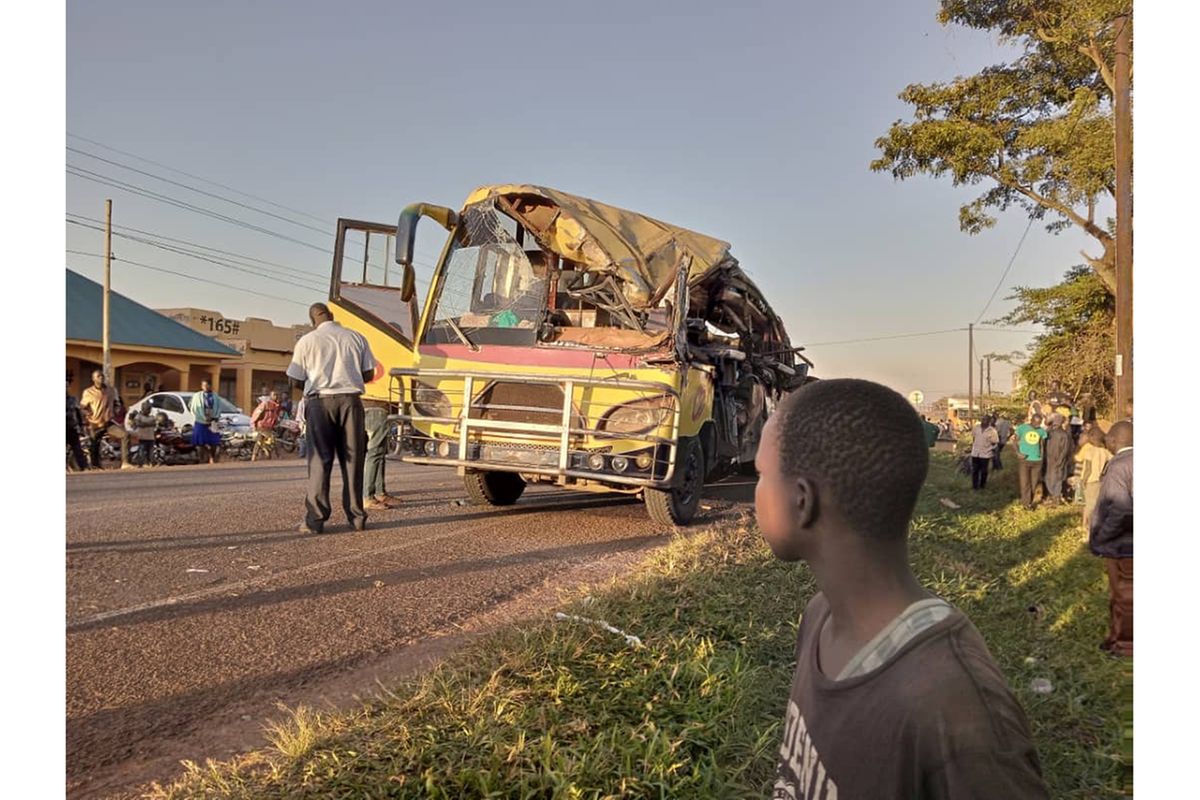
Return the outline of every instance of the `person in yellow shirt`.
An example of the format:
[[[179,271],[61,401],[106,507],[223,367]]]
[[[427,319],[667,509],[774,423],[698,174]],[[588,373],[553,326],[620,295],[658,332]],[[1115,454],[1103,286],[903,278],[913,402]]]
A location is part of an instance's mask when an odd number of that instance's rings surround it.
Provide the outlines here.
[[[1105,435],[1099,426],[1093,425],[1085,434],[1086,439],[1075,455],[1075,460],[1081,463],[1082,469],[1079,479],[1084,498],[1083,523],[1086,538],[1092,516],[1099,493],[1100,481],[1104,468],[1112,457],[1112,453],[1107,449]]]

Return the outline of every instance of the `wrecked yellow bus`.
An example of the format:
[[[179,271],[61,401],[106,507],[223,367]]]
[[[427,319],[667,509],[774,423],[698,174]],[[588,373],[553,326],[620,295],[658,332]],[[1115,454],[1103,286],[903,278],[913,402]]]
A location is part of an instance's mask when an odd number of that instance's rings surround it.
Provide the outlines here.
[[[403,461],[457,468],[471,502],[499,506],[515,503],[529,483],[641,495],[652,518],[661,524],[684,525],[696,515],[704,482],[752,466],[763,424],[781,395],[804,382],[811,364],[790,342],[782,322],[722,241],[635,213],[549,188],[529,185],[501,185],[476,188],[459,211],[418,202],[403,209],[395,230],[395,267],[389,270],[395,307],[415,300],[414,245],[419,219],[430,218],[449,232],[424,297],[424,309],[396,354],[412,363],[389,364],[391,398],[396,405]],[[372,259],[366,246],[361,274],[367,276]]]

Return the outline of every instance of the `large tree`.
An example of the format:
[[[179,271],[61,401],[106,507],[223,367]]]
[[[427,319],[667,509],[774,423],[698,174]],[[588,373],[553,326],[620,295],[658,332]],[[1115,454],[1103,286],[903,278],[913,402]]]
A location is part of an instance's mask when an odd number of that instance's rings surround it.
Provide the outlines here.
[[[1059,380],[1063,388],[1076,397],[1089,391],[1101,410],[1111,409],[1114,389],[1114,327],[1115,301],[1095,273],[1085,264],[1068,270],[1062,283],[1044,288],[1017,287],[1008,299],[1018,301],[1015,309],[996,322],[1011,325],[1035,323],[1045,329],[1029,346],[1029,356],[1020,369],[1024,384],[1042,394],[1048,390],[1052,381]]]
[[[1130,11],[1132,0],[942,0],[938,21],[992,31],[1021,48],[1015,60],[946,83],[910,84],[899,97],[914,107],[912,121],[898,120],[875,144],[882,154],[870,164],[873,171],[889,171],[899,180],[917,175],[950,176],[955,185],[981,185],[984,192],[959,209],[960,229],[973,235],[995,224],[995,214],[1016,205],[1053,232],[1075,225],[1095,239],[1100,252],[1082,254],[1110,293],[1115,292],[1115,245],[1112,220],[1096,218],[1097,203],[1115,193],[1113,102],[1114,43],[1119,16]]]

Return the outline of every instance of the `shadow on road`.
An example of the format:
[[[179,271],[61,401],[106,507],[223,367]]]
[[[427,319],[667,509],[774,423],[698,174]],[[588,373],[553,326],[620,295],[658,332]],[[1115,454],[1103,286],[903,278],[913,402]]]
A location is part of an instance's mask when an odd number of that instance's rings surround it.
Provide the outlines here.
[[[67,625],[67,632],[73,633],[151,623],[208,613],[225,613],[280,604],[296,600],[314,600],[354,591],[370,590],[380,582],[390,587],[412,582],[445,578],[479,571],[546,562],[586,559],[639,548],[653,542],[662,541],[659,535],[637,537],[613,539],[585,544],[520,552],[502,556],[470,560],[451,561],[429,566],[408,568],[280,589],[270,589],[247,594],[221,596],[133,611],[116,619],[110,618]]]

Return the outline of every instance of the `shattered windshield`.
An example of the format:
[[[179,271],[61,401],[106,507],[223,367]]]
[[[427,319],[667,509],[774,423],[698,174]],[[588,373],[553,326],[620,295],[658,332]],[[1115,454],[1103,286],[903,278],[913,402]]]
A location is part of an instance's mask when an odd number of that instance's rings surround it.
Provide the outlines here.
[[[663,343],[674,322],[669,299],[650,309],[635,309],[625,297],[618,278],[561,257],[542,245],[532,233],[489,201],[465,208],[455,229],[424,338],[427,344],[464,344],[474,349],[482,345],[574,344],[588,347],[643,348]]]

